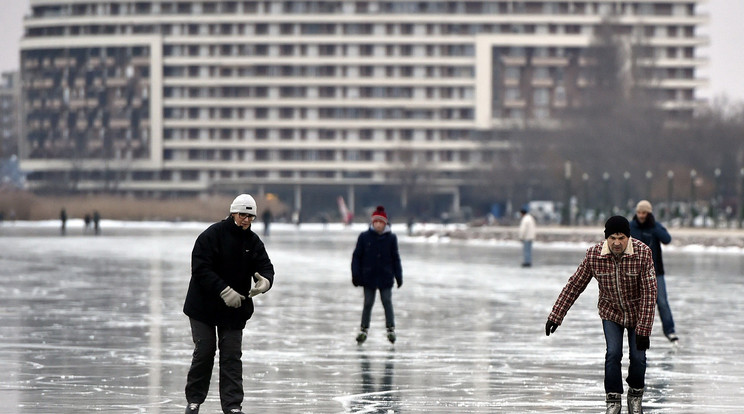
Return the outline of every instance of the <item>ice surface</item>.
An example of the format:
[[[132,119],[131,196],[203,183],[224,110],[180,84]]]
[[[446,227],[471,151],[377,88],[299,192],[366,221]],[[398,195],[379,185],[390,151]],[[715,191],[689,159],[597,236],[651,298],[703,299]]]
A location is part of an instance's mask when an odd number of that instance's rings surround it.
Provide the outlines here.
[[[587,245],[537,244],[532,269],[521,269],[520,245],[513,243],[481,244],[407,238],[399,228],[405,285],[394,293],[398,339],[394,347],[385,340],[382,306],[375,304],[369,340],[360,348],[354,340],[361,314],[362,290],[352,286],[349,273],[351,252],[361,226],[345,229],[339,226],[303,226],[300,230],[276,223],[265,243],[278,273],[273,290],[256,298],[256,313],[244,332],[245,413],[603,413],[602,382],[604,343],[596,307],[596,284],[592,282],[553,337],[544,336],[544,321],[563,284],[579,262]],[[3,224],[0,233],[0,364],[5,373],[0,378],[0,413],[181,413],[185,404],[183,388],[192,350],[188,321],[181,311],[189,276],[189,261],[194,239],[207,223],[104,223],[102,236],[82,235],[68,221],[68,236],[60,237],[56,223]],[[740,355],[743,344],[744,252],[686,251],[679,249],[665,253],[669,297],[682,345],[676,349],[663,337],[657,317],[648,358],[646,410],[652,413],[739,413],[744,402],[744,367]],[[202,413],[220,413],[216,374]]]

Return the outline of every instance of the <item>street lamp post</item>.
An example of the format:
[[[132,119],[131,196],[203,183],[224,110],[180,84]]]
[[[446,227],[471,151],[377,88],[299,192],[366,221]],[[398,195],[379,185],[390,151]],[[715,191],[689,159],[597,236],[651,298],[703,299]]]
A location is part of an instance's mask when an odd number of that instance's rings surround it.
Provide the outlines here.
[[[571,188],[570,184],[571,174],[571,165],[570,161],[566,161],[564,165],[565,191],[566,191],[565,198],[563,222],[564,225],[571,225],[571,205],[570,207],[571,199]]]
[[[624,181],[624,196],[623,205],[622,203],[620,207],[622,210],[622,214],[626,214],[625,213],[629,205],[630,195],[629,184],[629,180],[631,175],[629,171],[625,171],[623,175]]]
[[[584,202],[583,209],[583,218],[586,218],[589,208],[589,199],[588,182],[589,176],[586,172],[582,174],[583,190],[583,198]]]
[[[695,210],[694,212],[695,194],[695,182],[697,175],[695,168],[690,171],[690,199],[689,204],[690,216],[689,225],[691,228],[694,224]]]
[[[650,170],[647,170],[645,175],[646,179],[646,195],[647,199],[651,199],[652,182],[653,174]]]
[[[610,175],[608,172],[604,172],[602,176],[602,177],[604,184],[604,198],[606,209],[605,208],[606,213],[610,213],[612,209],[612,202],[610,197],[609,184]]]
[[[672,170],[668,170],[667,173],[668,182],[667,197],[667,220],[671,220],[673,213],[672,205],[673,193],[673,183],[674,173]]]
[[[717,167],[714,171],[715,183],[715,190],[714,197],[712,203],[711,209],[712,211],[714,229],[718,227],[718,209],[720,197],[719,195],[720,189],[720,183],[721,169]]]
[[[739,196],[738,217],[738,227],[741,228],[744,226],[744,168],[740,168],[740,187]]]

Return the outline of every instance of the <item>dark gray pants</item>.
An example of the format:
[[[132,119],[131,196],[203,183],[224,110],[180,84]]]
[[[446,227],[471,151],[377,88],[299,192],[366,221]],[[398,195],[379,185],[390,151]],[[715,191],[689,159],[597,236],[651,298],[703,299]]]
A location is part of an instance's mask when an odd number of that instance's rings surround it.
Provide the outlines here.
[[[226,329],[213,326],[190,318],[193,341],[195,345],[191,365],[188,373],[185,391],[187,403],[203,403],[206,398],[209,388],[216,350],[219,348],[219,388],[221,404],[224,413],[228,413],[230,409],[241,408],[244,396],[242,384],[242,329]]]
[[[376,293],[378,289],[371,287],[364,287],[364,305],[362,315],[361,327],[365,329],[369,328],[371,316],[371,313],[375,300]],[[385,289],[379,289],[381,301],[384,307],[386,322],[386,327],[390,328],[395,326],[394,315],[394,311],[392,301],[392,288]]]

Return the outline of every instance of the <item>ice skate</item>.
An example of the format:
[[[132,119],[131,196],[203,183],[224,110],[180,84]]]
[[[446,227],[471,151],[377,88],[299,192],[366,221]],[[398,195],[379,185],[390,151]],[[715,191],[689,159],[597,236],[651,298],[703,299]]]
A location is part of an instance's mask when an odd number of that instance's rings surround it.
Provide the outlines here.
[[[366,341],[367,337],[367,328],[362,328],[358,335],[356,336],[356,340],[359,345],[360,345]]]
[[[387,330],[387,338],[390,342],[394,344],[397,338],[394,330],[394,327],[388,327]]]
[[[643,414],[642,405],[642,398],[644,390],[640,389],[629,388],[627,396],[628,412],[630,414]]]
[[[622,404],[621,393],[607,393],[606,398],[606,414],[620,414],[621,412]]]
[[[185,413],[186,414],[198,414],[199,412],[199,408],[200,404],[196,403],[189,403],[186,408]]]

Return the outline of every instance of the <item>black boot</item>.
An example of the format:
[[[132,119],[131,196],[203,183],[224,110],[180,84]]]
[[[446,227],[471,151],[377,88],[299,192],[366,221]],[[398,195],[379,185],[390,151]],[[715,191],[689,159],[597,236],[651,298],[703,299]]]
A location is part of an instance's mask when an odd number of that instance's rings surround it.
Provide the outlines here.
[[[606,393],[606,414],[620,414],[621,412],[622,404],[621,393]]]
[[[642,403],[642,398],[644,390],[640,389],[629,388],[627,396],[627,401],[629,414],[643,414]]]
[[[199,412],[199,408],[200,404],[196,403],[189,403],[186,408],[185,413],[186,414],[198,414]]]
[[[366,328],[362,327],[359,333],[356,337],[356,340],[359,345],[366,341],[368,328]]]
[[[393,327],[388,327],[387,330],[387,338],[390,342],[394,344],[397,338],[396,339],[395,328]]]

